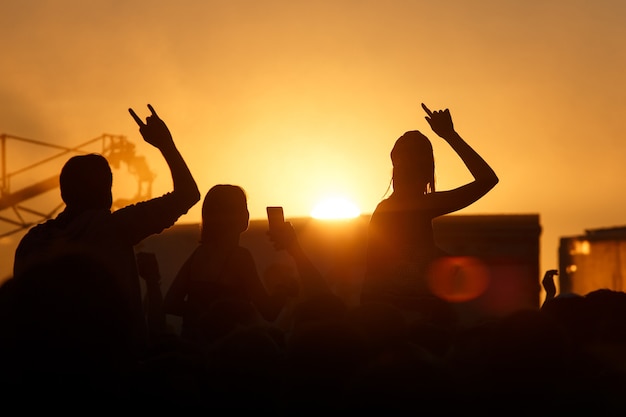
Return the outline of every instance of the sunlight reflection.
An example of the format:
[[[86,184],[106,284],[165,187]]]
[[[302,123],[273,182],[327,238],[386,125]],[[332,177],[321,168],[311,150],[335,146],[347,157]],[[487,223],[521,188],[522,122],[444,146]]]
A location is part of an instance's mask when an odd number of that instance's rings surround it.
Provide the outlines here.
[[[355,218],[360,215],[360,211],[354,203],[343,197],[332,197],[325,199],[316,205],[311,214],[312,217],[318,219],[346,219]]]

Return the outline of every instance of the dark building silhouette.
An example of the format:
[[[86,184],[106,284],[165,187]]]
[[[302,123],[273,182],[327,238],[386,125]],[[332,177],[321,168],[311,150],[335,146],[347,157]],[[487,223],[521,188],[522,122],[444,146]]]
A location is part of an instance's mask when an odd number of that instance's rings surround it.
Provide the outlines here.
[[[452,256],[447,263],[438,266],[437,271],[441,285],[438,291],[454,303],[466,319],[471,320],[486,316],[500,316],[525,307],[538,308],[540,303],[540,242],[541,228],[539,214],[492,214],[486,215],[447,215],[435,220],[434,227],[437,243]],[[334,292],[339,295],[350,305],[357,305],[364,269],[368,214],[349,220],[321,220],[310,218],[287,218],[297,231],[302,247],[325,276]],[[160,264],[162,277],[162,291],[166,291],[178,269],[197,244],[199,233],[199,224],[180,224],[147,239],[139,245],[138,250],[156,253]],[[269,268],[278,265],[295,273],[295,268],[289,256],[274,249],[267,235],[267,220],[250,220],[249,229],[241,235],[241,245],[249,248],[254,256],[260,276]]]

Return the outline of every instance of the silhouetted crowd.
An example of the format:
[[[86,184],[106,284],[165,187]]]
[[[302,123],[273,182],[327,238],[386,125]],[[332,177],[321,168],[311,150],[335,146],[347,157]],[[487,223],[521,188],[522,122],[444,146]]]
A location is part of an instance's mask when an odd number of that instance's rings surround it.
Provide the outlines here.
[[[21,410],[83,410],[87,412],[128,407],[136,411],[194,410],[223,413],[258,411],[286,414],[372,412],[377,414],[452,415],[619,415],[624,412],[623,395],[626,384],[626,293],[600,289],[584,296],[563,294],[547,301],[541,308],[521,310],[508,315],[461,325],[452,305],[442,301],[429,316],[411,314],[385,302],[348,306],[340,298],[329,293],[298,301],[281,325],[263,320],[251,304],[234,299],[222,301],[203,323],[204,338],[184,339],[170,328],[151,333],[147,348],[137,355],[126,309],[106,267],[80,256],[66,256],[51,261],[18,280],[9,280],[0,290],[3,403],[19,406]]]
[[[67,207],[58,216],[30,229],[16,250],[13,276],[0,287],[0,393],[5,411],[72,414],[201,412],[207,415],[237,415],[245,411],[289,415],[352,415],[501,416],[580,415],[609,416],[625,414],[622,397],[626,389],[626,293],[601,288],[586,295],[556,294],[553,269],[542,280],[548,297],[541,306],[465,321],[456,306],[431,294],[423,275],[431,261],[448,255],[435,246],[431,220],[472,204],[499,183],[491,167],[455,132],[449,110],[432,111],[423,105],[428,123],[459,155],[475,179],[460,187],[442,192],[435,191],[432,145],[420,131],[408,131],[396,143],[392,152],[394,192],[377,206],[370,223],[366,271],[360,304],[349,304],[336,293],[300,246],[296,230],[286,221],[267,232],[276,249],[288,252],[298,269],[295,277],[278,272],[270,280],[259,277],[251,252],[240,245],[240,235],[248,228],[249,216],[245,191],[236,185],[218,184],[206,193],[202,210],[202,227],[197,248],[191,253],[163,295],[158,260],[153,254],[134,251],[140,241],[169,227],[200,200],[200,192],[169,131],[152,107],[145,123],[130,109],[145,141],[160,150],[172,173],[173,190],[165,195],[112,211],[112,174],[106,159],[96,154],[71,157],[60,174],[61,195]],[[180,330],[168,325],[168,314],[183,319]]]

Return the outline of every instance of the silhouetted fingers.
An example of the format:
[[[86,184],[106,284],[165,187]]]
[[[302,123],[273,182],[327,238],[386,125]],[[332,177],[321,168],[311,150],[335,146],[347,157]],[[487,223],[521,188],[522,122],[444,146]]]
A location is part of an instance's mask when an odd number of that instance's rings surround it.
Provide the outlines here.
[[[147,105],[150,111],[151,111],[151,115],[157,117],[157,118],[159,117],[156,112],[152,106],[152,105],[149,104]]]
[[[544,275],[542,282],[542,283],[546,289],[546,290],[555,291],[554,276],[559,274],[557,270],[547,270]]]
[[[132,108],[128,108],[129,112],[137,124],[141,127],[145,126],[144,122],[138,116],[134,111]]]
[[[431,110],[423,103],[421,103],[421,105],[425,112],[430,116],[434,115],[433,114]]]

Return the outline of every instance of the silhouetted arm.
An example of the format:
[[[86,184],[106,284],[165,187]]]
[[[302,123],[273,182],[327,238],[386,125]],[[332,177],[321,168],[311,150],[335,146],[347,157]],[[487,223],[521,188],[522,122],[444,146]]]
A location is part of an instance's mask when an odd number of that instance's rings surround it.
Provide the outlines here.
[[[166,316],[163,307],[163,298],[160,287],[161,279],[158,262],[154,253],[142,252],[138,252],[136,256],[139,275],[142,277],[146,284],[146,301],[147,321],[150,335],[154,337],[164,333],[166,325]]]
[[[129,109],[130,114],[139,126],[139,130],[145,141],[158,149],[162,154],[171,172],[173,183],[173,192],[183,207],[190,208],[199,201],[201,196],[196,183],[186,163],[177,148],[173,140],[171,133],[165,123],[158,116],[152,106],[148,104],[151,115],[146,118],[146,123],[143,122],[132,109]]]
[[[238,253],[233,263],[234,267],[238,268],[238,274],[243,277],[248,295],[256,309],[265,320],[272,322],[276,319],[287,303],[288,294],[280,292],[269,294],[258,274],[255,262],[251,254],[247,250],[242,248]]]
[[[459,156],[475,180],[453,190],[433,193],[432,200],[436,207],[444,208],[446,213],[461,209],[475,202],[492,189],[499,181],[498,177],[489,165],[455,130],[449,110],[431,111],[422,103],[423,108],[427,114],[425,118],[434,132],[445,140]]]
[[[272,230],[268,231],[268,234],[273,243],[276,250],[286,250],[294,260],[300,277],[301,296],[304,298],[330,292],[330,288],[317,268],[304,251],[300,244],[295,230],[290,222],[286,222]]]
[[[165,313],[181,317],[185,314],[186,301],[189,285],[191,270],[191,263],[195,253],[195,250],[180,268],[168,290],[164,298],[163,307]]]
[[[555,298],[556,292],[556,287],[554,281],[554,276],[559,274],[557,270],[551,269],[553,270],[547,270],[542,280],[542,286],[546,292],[546,296],[543,305],[547,302]]]

